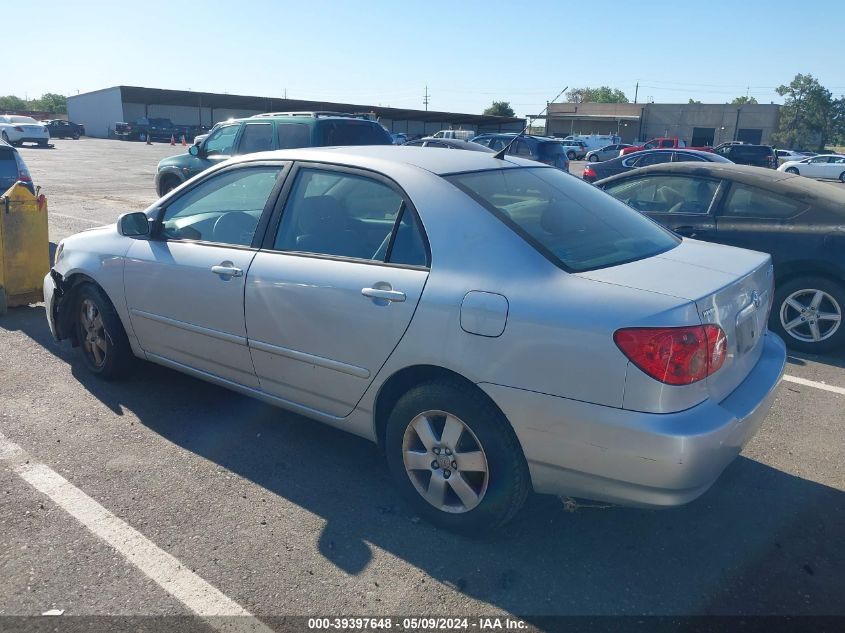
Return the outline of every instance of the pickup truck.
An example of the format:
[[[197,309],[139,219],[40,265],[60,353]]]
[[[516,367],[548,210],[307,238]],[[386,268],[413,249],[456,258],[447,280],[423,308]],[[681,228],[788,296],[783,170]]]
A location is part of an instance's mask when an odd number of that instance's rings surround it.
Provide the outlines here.
[[[146,141],[148,137],[152,140],[163,140],[168,141],[179,134],[179,129],[174,125],[170,119],[164,118],[151,118],[144,117],[137,119],[134,123],[122,122],[116,122],[114,129],[114,133],[117,138],[125,140],[135,140]]]
[[[687,146],[683,140],[676,137],[661,137],[652,139],[641,145],[636,145],[622,149],[619,156],[625,155],[644,150],[655,149],[661,149],[684,148],[694,150],[713,152],[713,148],[704,146],[698,147]]]

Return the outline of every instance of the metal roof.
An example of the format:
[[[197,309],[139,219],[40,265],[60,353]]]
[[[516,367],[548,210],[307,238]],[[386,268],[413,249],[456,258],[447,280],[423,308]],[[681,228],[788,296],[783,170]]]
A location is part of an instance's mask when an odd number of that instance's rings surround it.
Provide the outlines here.
[[[455,125],[463,124],[481,126],[517,124],[524,125],[524,118],[494,116],[459,113],[386,107],[373,105],[290,99],[180,90],[161,89],[122,85],[117,87],[121,92],[123,102],[180,106],[186,106],[250,110],[265,112],[284,111],[336,111],[358,113],[373,113],[380,117],[393,120],[414,120],[426,122],[440,122]]]

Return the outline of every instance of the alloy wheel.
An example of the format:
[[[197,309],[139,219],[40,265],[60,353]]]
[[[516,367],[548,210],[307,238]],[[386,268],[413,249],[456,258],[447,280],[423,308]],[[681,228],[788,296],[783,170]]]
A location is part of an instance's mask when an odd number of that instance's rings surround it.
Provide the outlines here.
[[[833,296],[823,290],[815,289],[800,289],[790,294],[783,302],[780,309],[780,321],[785,331],[794,338],[802,342],[815,343],[829,339],[838,331],[842,320],[842,308]]]
[[[102,368],[107,360],[108,348],[107,337],[101,312],[95,302],[90,299],[84,299],[80,305],[80,317],[81,333],[84,337],[81,343],[85,353],[96,368]]]
[[[402,444],[403,461],[407,475],[417,491],[429,504],[442,511],[456,514],[470,511],[481,503],[487,490],[489,481],[489,470],[487,457],[476,435],[460,418],[446,412],[431,410],[417,415],[406,428]]]

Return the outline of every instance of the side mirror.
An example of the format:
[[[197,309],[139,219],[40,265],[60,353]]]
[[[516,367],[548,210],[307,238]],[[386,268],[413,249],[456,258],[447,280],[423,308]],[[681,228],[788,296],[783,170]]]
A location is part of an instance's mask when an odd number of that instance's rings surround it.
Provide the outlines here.
[[[190,155],[195,156],[199,156],[200,152],[200,148],[199,145],[193,144],[195,145],[190,146],[188,152]]]
[[[151,230],[149,218],[142,212],[134,212],[121,215],[118,219],[117,224],[118,233],[123,236],[139,239],[144,239],[150,236]]]

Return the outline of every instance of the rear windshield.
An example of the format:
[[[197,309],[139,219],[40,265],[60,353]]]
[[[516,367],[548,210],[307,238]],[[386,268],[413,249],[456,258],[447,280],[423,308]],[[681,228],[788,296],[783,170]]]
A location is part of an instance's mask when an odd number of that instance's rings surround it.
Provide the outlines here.
[[[320,122],[320,146],[375,145],[392,144],[392,140],[387,132],[378,124],[363,119],[350,119],[346,120],[336,120]]]
[[[32,124],[36,124],[39,122],[34,119],[30,117],[24,116],[9,116],[9,121],[12,123]]]
[[[572,273],[608,267],[656,255],[674,248],[681,241],[669,232],[636,211],[596,188],[559,170],[551,168],[519,168],[455,174],[446,178],[493,213],[555,264]]]
[[[547,143],[541,143],[538,145],[539,155],[541,160],[551,159],[558,155],[564,154],[564,147],[561,143],[555,142],[549,142]]]

